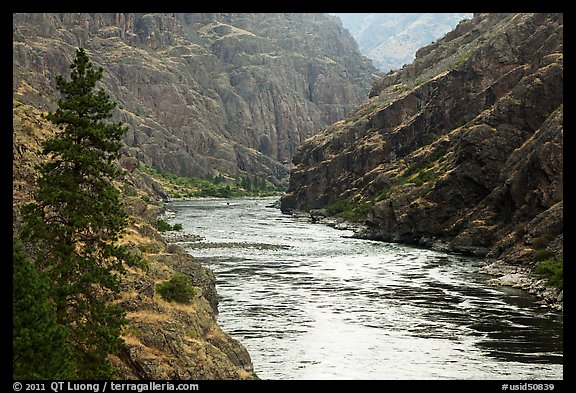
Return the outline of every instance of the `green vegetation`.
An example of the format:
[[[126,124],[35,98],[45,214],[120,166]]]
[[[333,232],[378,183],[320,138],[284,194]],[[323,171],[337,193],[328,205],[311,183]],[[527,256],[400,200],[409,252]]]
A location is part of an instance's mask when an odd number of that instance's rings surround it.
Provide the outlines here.
[[[374,202],[377,202],[385,200],[389,198],[392,187],[388,186],[386,186],[375,195],[373,199],[374,199]]]
[[[552,241],[554,237],[550,235],[545,235],[543,236],[534,238],[532,242],[536,250],[533,254],[532,257],[536,265],[532,273],[543,278],[547,279],[550,285],[563,290],[563,260],[559,259],[555,259],[555,255],[553,251],[545,247]]]
[[[388,185],[360,203],[353,202],[349,199],[343,199],[333,200],[324,207],[329,215],[340,217],[348,221],[356,222],[365,219],[375,203],[388,199],[394,188],[404,184],[412,184],[416,186],[424,186],[419,191],[418,197],[422,197],[428,193],[433,187],[441,172],[437,169],[438,163],[442,163],[448,150],[447,146],[439,146],[432,152],[426,156],[426,160],[421,160],[414,163],[407,168]],[[429,140],[436,139],[435,134],[425,134],[424,138]]]
[[[39,312],[32,307],[15,309],[15,320],[19,321],[16,341],[22,350],[14,352],[13,363],[15,370],[22,365],[22,359],[34,358],[38,350],[32,343],[38,341],[37,335],[28,340],[26,331],[45,335],[48,342],[50,335],[62,350],[54,350],[51,358],[37,377],[81,379],[111,379],[115,373],[108,355],[117,353],[123,341],[120,337],[122,328],[127,323],[124,310],[113,301],[120,288],[121,278],[127,265],[144,265],[126,247],[116,245],[130,221],[120,201],[120,192],[113,183],[122,173],[116,162],[122,146],[122,136],[127,130],[122,124],[108,122],[116,105],[103,90],[94,91],[97,83],[103,78],[103,68],[95,69],[84,50],[80,47],[70,67],[70,82],[59,75],[55,80],[62,97],[55,112],[47,113],[46,118],[58,127],[60,132],[43,142],[42,159],[33,202],[23,206],[21,210],[23,221],[21,237],[32,260],[28,269],[33,271],[29,279],[18,278],[22,293],[37,293],[39,306],[47,312],[42,324],[34,316]],[[46,351],[52,344],[47,342],[39,345]],[[39,332],[43,325],[49,325],[46,333]],[[21,263],[20,257],[14,257],[14,264]],[[58,361],[63,368],[55,367]],[[15,292],[15,304],[19,299]],[[27,299],[20,299],[22,305]]]
[[[353,208],[353,203],[348,200],[337,200],[337,201],[327,204],[325,210],[326,208],[327,213],[331,215],[338,215]]]
[[[195,295],[195,288],[189,284],[187,276],[180,274],[175,274],[171,279],[156,286],[156,290],[164,300],[171,302],[172,301],[180,303],[190,304]]]
[[[423,84],[429,80],[430,79],[426,78],[422,75],[420,76],[419,76],[414,80],[413,85],[415,87],[417,87]]]
[[[416,162],[406,169],[403,174],[398,180],[398,184],[404,184],[411,183],[418,186],[436,180],[439,176],[439,171],[432,169],[436,162],[440,162],[444,160],[448,147],[438,147],[434,152],[427,157],[426,161],[423,160]],[[427,138],[431,139],[433,134],[424,134],[429,135]]]
[[[359,119],[371,114],[377,111],[379,108],[381,104],[377,102],[373,102],[365,108],[357,110],[357,111],[345,119],[346,122],[350,123],[354,123],[358,121]]]
[[[424,163],[419,162],[411,166],[404,174],[401,178],[400,183],[402,184],[411,183],[419,186],[430,181],[434,180],[439,176],[436,172],[432,170]]]
[[[475,48],[471,48],[471,49],[459,55],[455,60],[450,63],[449,67],[450,71],[458,66],[470,57],[473,52],[477,49]]]
[[[21,242],[15,237],[13,241],[13,367],[13,379],[20,380],[71,379],[74,375],[73,366],[71,362],[72,348],[67,342],[69,332],[67,327],[58,323],[55,304],[50,298],[50,284],[47,276],[38,270],[23,251]]]
[[[183,177],[172,174],[164,174],[151,167],[142,165],[139,169],[143,172],[148,174],[162,185],[168,194],[173,198],[189,198],[202,197],[233,198],[249,196],[272,196],[284,191],[284,187],[276,186],[261,177],[256,175],[252,176],[242,176],[237,179],[227,182],[226,178],[220,174],[211,179],[206,179]]]
[[[126,325],[125,325],[122,330],[122,335],[125,336],[140,337],[141,335],[141,330],[137,327]]]
[[[355,203],[347,199],[343,199],[341,200],[337,200],[327,205],[326,208],[327,213],[331,215],[340,217],[348,221],[357,222],[365,219],[367,215],[373,206],[373,202],[371,201],[359,203]]]
[[[156,229],[162,232],[169,231],[179,231],[183,229],[182,225],[181,223],[177,223],[173,225],[171,225],[164,220],[159,218],[156,222]]]
[[[427,132],[429,133],[423,133],[422,136],[422,145],[429,145],[433,143],[434,141],[438,139],[438,135],[431,133]]]
[[[553,259],[546,259],[538,262],[533,272],[535,274],[548,280],[549,284],[559,289],[563,289],[563,260]]]

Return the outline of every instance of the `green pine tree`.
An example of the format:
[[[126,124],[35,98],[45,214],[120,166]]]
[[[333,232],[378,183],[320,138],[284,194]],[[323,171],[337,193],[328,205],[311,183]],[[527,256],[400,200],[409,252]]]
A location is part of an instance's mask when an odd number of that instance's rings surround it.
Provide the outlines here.
[[[75,377],[72,361],[72,349],[66,341],[69,333],[68,328],[59,324],[56,319],[56,309],[49,297],[49,281],[42,273],[38,271],[22,250],[22,246],[18,238],[14,237],[13,242],[13,379],[70,379]]]
[[[120,200],[120,192],[112,182],[120,173],[117,160],[126,128],[122,124],[107,121],[116,105],[102,89],[96,91],[96,83],[102,79],[103,68],[94,69],[84,49],[79,48],[72,63],[69,81],[61,76],[57,77],[57,87],[63,97],[58,102],[58,109],[45,116],[61,130],[52,138],[44,141],[42,154],[48,159],[40,166],[35,201],[21,208],[24,221],[22,238],[37,246],[35,265],[49,277],[52,287],[51,295],[55,303],[58,323],[70,328],[69,342],[73,345],[78,379],[104,379],[113,377],[113,370],[107,355],[116,353],[122,341],[120,337],[121,328],[126,322],[123,309],[111,302],[118,291],[125,263],[134,264],[138,261],[124,248],[116,244],[129,222]]]

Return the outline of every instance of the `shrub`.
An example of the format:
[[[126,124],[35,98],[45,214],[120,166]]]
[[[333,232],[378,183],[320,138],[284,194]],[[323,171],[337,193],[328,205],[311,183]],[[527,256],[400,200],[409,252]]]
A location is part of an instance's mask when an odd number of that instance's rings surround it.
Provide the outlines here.
[[[342,213],[353,208],[352,204],[349,201],[345,200],[338,200],[338,201],[331,203],[326,206],[326,210],[328,214],[333,215],[337,215]]]
[[[374,199],[375,202],[377,202],[388,199],[390,195],[391,191],[391,187],[390,186],[386,186],[378,193],[377,193]]]
[[[344,211],[341,215],[345,220],[352,221],[356,222],[366,218],[366,217],[371,210],[373,205],[373,202],[363,202],[365,203],[360,203],[356,205],[350,210]]]
[[[438,136],[436,134],[432,133],[426,133],[422,134],[422,144],[425,145],[429,145],[431,144],[438,139]]]
[[[545,235],[543,236],[537,237],[532,240],[532,244],[535,249],[542,249],[546,247],[553,239],[553,236],[549,235]]]
[[[175,231],[179,231],[183,229],[183,227],[181,223],[177,223],[173,225],[171,225],[164,220],[162,219],[158,219],[156,223],[156,228],[160,231],[162,232],[167,231],[171,231],[171,230]]]
[[[193,286],[188,283],[188,278],[182,274],[175,274],[171,279],[162,283],[157,285],[156,290],[164,300],[171,302],[174,301],[178,303],[190,304],[195,295],[195,290]]]
[[[534,274],[542,277],[548,279],[549,283],[553,286],[559,289],[563,289],[563,260],[551,259],[539,261],[534,270]]]
[[[535,252],[533,256],[534,261],[537,262],[543,261],[549,259],[554,256],[554,254],[551,250],[545,249],[540,249]]]
[[[160,232],[172,230],[172,226],[164,220],[162,219],[158,219],[156,223],[156,227]]]
[[[373,202],[354,203],[348,200],[339,200],[334,202],[327,205],[325,209],[329,215],[333,215],[338,216],[348,221],[359,221],[365,218],[373,206]]]

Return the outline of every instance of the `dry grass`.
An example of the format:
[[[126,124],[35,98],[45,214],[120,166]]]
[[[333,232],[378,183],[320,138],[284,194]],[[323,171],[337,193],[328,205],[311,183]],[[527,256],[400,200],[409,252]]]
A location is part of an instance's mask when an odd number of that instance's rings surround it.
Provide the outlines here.
[[[164,309],[169,310],[174,310],[185,313],[190,314],[196,314],[198,311],[197,298],[195,298],[193,302],[189,304],[185,304],[174,302],[169,302],[165,300],[158,296],[155,296],[155,301],[158,305]],[[193,288],[197,289],[196,287]]]
[[[152,310],[138,310],[140,311],[128,312],[126,318],[130,320],[137,320],[137,321],[151,324],[155,324],[155,323],[167,321],[171,319],[170,315]]]

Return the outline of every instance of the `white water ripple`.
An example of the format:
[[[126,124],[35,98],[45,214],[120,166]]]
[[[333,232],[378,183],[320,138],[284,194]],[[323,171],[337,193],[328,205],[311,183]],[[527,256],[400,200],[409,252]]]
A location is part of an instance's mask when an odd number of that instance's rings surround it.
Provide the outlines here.
[[[206,246],[189,243],[188,251],[215,272],[220,299],[218,320],[221,327],[241,342],[249,350],[257,375],[264,379],[563,379],[563,319],[561,314],[540,309],[526,293],[513,289],[487,286],[486,277],[476,272],[482,260],[401,245],[350,238],[351,233],[282,214],[279,210],[266,207],[275,200],[270,198],[228,200],[211,199],[171,202],[167,207],[176,213],[168,222],[183,224],[183,232],[203,236]]]

